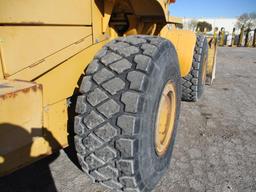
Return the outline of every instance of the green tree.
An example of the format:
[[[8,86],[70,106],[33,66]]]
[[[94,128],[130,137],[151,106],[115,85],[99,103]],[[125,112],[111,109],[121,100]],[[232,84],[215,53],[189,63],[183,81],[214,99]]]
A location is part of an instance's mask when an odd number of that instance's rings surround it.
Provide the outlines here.
[[[197,30],[201,31],[199,32],[204,32],[205,27],[207,31],[207,32],[212,31],[212,25],[209,23],[205,21],[201,21],[197,23]]]
[[[188,25],[188,29],[194,31],[196,31],[194,30],[198,27],[197,26],[198,21],[194,19],[190,20],[192,21],[189,21]]]
[[[240,29],[243,25],[246,28],[256,28],[256,12],[253,12],[249,13],[245,13],[238,17],[236,25],[236,27]]]

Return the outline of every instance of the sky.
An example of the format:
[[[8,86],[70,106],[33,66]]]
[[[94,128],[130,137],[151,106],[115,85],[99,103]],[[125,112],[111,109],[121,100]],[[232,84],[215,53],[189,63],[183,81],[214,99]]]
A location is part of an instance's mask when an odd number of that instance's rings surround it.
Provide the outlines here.
[[[202,17],[219,18],[219,17],[232,18],[237,17],[246,12],[256,12],[256,0],[176,0],[176,3],[171,5],[169,9],[172,16],[183,17],[187,17],[198,18]]]

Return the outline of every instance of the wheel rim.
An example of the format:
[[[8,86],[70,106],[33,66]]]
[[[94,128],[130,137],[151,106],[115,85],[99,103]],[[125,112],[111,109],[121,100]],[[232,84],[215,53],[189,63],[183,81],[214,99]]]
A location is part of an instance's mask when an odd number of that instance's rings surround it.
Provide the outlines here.
[[[166,152],[168,150],[174,128],[174,125],[176,113],[176,95],[175,86],[170,80],[165,86],[164,91],[163,89],[162,95],[160,100],[160,104],[158,110],[156,125],[155,136],[155,149],[158,156],[163,156]]]

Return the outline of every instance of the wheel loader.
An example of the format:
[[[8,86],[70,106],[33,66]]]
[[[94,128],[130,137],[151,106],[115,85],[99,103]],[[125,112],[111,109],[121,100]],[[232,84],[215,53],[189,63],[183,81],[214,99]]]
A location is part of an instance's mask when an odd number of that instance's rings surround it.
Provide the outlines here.
[[[170,16],[169,7],[176,0],[57,0],[53,1],[49,0],[0,0],[0,175],[4,176],[14,171],[67,146],[74,146],[81,169],[96,182],[115,191],[151,191],[168,168],[172,154],[179,117],[181,101],[196,101],[201,97],[206,81],[211,83],[215,72],[216,48],[209,49],[206,36],[177,28],[183,22],[178,18]]]

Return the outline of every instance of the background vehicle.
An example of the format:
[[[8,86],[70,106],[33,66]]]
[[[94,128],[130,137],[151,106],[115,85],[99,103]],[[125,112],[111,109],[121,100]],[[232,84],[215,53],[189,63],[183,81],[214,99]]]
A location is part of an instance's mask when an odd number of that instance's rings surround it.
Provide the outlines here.
[[[49,0],[37,1],[27,0],[26,3],[13,0],[2,0],[0,4],[0,45],[1,49],[0,92],[0,174],[4,175],[13,171],[68,145],[74,137],[78,159],[83,170],[89,174],[94,180],[108,187],[125,191],[136,191],[151,190],[163,174],[169,164],[173,146],[179,114],[180,100],[196,101],[201,96],[207,75],[211,78],[213,66],[206,73],[207,63],[207,42],[205,37],[201,35],[197,37],[193,32],[176,29],[175,25],[180,23],[179,19],[169,16],[168,6],[175,1],[151,0],[79,0],[75,1],[59,0],[53,2]]]

